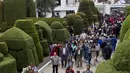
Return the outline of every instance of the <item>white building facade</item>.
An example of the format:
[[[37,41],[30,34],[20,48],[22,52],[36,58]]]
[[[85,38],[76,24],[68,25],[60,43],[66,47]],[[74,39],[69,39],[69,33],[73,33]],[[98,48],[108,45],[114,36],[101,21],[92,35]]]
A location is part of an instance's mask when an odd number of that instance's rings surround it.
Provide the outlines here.
[[[59,6],[58,6],[54,9],[55,11],[55,13],[59,13],[60,17],[63,17],[67,15],[65,14],[72,13],[77,13],[80,1],[81,0],[63,0],[59,1],[61,2]],[[113,5],[114,1],[115,0],[110,0],[111,2],[111,4],[105,4],[102,2],[98,3],[98,0],[93,0],[96,6],[99,10],[101,13],[106,14],[110,14],[111,12],[111,7],[125,7],[126,5],[127,4],[123,4],[119,2],[114,4]],[[47,17],[51,17],[52,15],[53,14],[49,13],[48,12]],[[128,3],[127,5],[129,5]]]

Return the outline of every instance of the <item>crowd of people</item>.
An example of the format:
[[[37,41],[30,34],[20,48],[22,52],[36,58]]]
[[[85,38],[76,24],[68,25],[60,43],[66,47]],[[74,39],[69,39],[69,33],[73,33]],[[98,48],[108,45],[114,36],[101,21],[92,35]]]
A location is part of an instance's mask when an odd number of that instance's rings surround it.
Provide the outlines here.
[[[90,70],[90,66],[93,65],[97,65],[99,63],[98,59],[100,52],[102,56],[105,60],[107,60],[111,58],[111,54],[115,51],[117,40],[121,26],[122,23],[124,19],[122,18],[114,19],[114,17],[113,16],[109,16],[105,15],[104,18],[103,24],[97,25],[94,24],[87,29],[86,29],[79,35],[75,35],[72,33],[74,31],[71,29],[72,32],[70,32],[71,36],[69,40],[67,42],[58,44],[54,44],[50,45],[50,54],[52,62],[53,68],[53,73],[58,73],[58,65],[62,64],[61,65],[61,67],[64,68],[64,67],[67,68],[65,72],[66,73],[75,73],[75,71],[73,69],[74,64],[77,68],[83,66],[83,60],[86,64],[86,71],[83,71],[83,73],[94,73]],[[80,73],[80,71],[77,71],[77,73]]]

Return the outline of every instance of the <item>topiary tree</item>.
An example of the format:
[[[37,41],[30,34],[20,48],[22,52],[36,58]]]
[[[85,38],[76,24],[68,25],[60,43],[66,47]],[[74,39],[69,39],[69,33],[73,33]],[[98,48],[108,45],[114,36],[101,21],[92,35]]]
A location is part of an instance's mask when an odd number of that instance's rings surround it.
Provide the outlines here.
[[[83,20],[79,19],[76,19],[73,26],[74,30],[74,34],[77,34],[75,35],[80,34],[83,32],[84,27]]]
[[[86,14],[82,12],[77,12],[77,15],[81,16],[83,20],[83,22],[85,26],[86,29],[89,25],[88,19],[86,18]]]
[[[8,48],[6,43],[4,42],[0,42],[0,52],[5,55],[9,54],[8,53]]]
[[[19,28],[28,34],[32,37],[36,47],[38,55],[39,61],[42,62],[43,58],[43,51],[42,47],[40,43],[38,34],[36,30],[36,28],[32,20],[28,19],[20,19],[16,21],[14,26]]]
[[[127,17],[130,13],[130,6],[126,6],[125,9],[125,17]]]
[[[130,21],[130,15],[128,16],[127,17],[124,21],[120,31],[120,42],[122,42],[124,37],[126,33],[129,29],[130,27],[130,23],[129,25]]]
[[[85,13],[87,18],[88,18],[89,24],[91,25],[93,20],[91,12],[92,12],[91,9],[89,2],[91,1],[87,0],[81,0],[79,5],[78,12],[84,12]]]
[[[2,7],[3,9],[2,5],[2,1],[0,1],[0,24],[3,20],[2,21],[3,17],[3,14]]]
[[[12,28],[3,33],[0,37],[0,41],[2,42],[6,42],[8,47],[9,47],[9,53],[16,59],[17,63],[17,69],[20,70],[21,70],[25,67],[26,67],[31,64],[38,65],[39,62],[38,57],[36,50],[35,45],[33,41],[32,37],[31,37],[23,31],[15,27]],[[0,48],[4,48],[3,47],[1,42]]]
[[[69,31],[65,28],[63,28],[63,26],[60,22],[54,21],[56,22],[53,22],[51,26],[50,26],[52,30],[52,33],[53,43],[59,43],[64,42],[69,39],[69,33],[66,33]]]
[[[66,21],[62,21],[62,24],[64,28],[68,28],[68,25]]]
[[[4,56],[1,52],[0,55],[0,62],[3,61]]]
[[[22,19],[28,17],[35,17],[36,16],[35,5],[33,1],[34,0],[3,0],[4,5],[3,3],[4,7],[4,20],[7,21],[8,25],[8,29],[9,28],[13,26],[15,21],[18,19]]]

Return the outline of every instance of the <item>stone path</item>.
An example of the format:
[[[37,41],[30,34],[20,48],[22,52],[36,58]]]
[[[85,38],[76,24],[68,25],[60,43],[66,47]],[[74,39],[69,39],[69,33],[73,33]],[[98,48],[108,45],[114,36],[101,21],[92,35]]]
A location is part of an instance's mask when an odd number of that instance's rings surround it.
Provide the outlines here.
[[[75,67],[75,64],[73,68],[75,72],[76,73],[77,70],[81,71],[79,72],[82,73],[86,68],[86,63],[83,63],[83,67],[78,67],[80,68]],[[44,67],[43,73],[52,73],[52,65],[50,63],[45,69]],[[59,66],[59,73],[65,73],[66,68],[61,68],[63,67]],[[92,65],[91,68],[91,70],[95,73],[95,72],[97,65],[96,66]],[[99,63],[103,61],[103,58],[101,57],[98,58],[99,62]],[[93,65],[93,60],[92,63]]]

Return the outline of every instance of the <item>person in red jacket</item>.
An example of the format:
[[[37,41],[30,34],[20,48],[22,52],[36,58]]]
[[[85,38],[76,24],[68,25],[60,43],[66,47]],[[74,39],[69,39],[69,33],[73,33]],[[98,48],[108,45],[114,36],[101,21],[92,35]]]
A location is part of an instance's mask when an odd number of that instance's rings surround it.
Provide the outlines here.
[[[75,73],[73,69],[73,66],[69,66],[66,70],[66,73]]]

